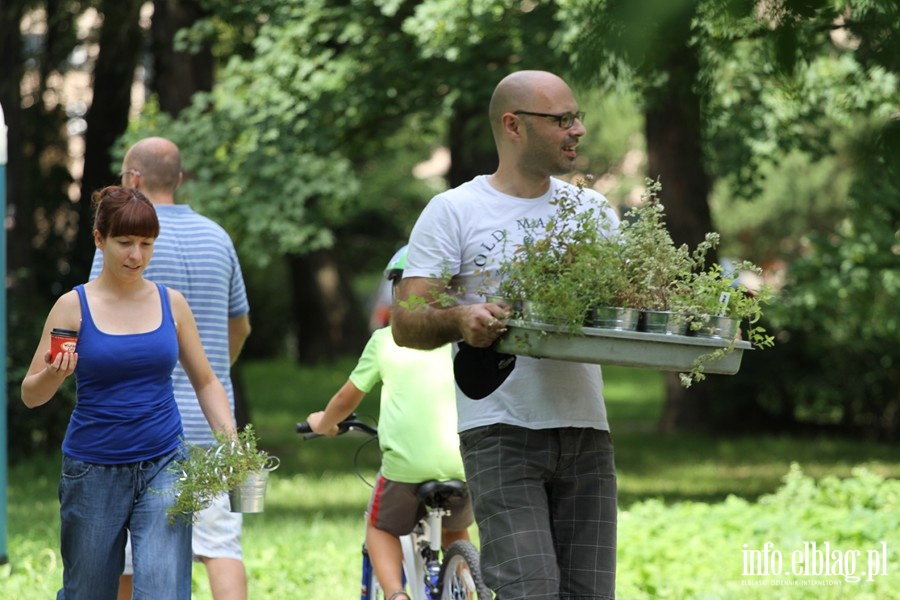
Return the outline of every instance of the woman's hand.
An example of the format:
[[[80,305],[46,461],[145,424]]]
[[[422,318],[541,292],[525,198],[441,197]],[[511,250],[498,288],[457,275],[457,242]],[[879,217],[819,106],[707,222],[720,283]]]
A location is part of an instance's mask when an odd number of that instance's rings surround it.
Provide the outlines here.
[[[47,350],[44,356],[44,360],[47,365],[46,370],[55,376],[65,378],[73,374],[77,365],[78,357],[77,352],[62,351],[57,354],[56,359],[51,361],[51,351]]]

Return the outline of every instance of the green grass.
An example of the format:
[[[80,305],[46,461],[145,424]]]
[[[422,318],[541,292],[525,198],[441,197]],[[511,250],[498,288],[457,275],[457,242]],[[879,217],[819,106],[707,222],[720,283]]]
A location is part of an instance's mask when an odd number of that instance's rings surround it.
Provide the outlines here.
[[[863,465],[884,476],[900,478],[900,456],[893,445],[824,437],[752,436],[718,437],[694,434],[659,434],[657,428],[664,402],[664,383],[660,373],[619,367],[603,367],[607,383],[605,395],[615,444],[620,506],[625,507],[636,501],[652,498],[661,498],[668,502],[683,500],[717,502],[732,494],[753,500],[763,494],[775,492],[793,462],[800,463],[805,473],[817,478],[827,475],[849,476],[854,467]]]
[[[663,382],[658,372],[606,367],[606,396],[615,444],[620,493],[619,596],[623,598],[711,598],[822,597],[897,598],[897,573],[873,583],[844,584],[834,589],[744,588],[739,574],[743,543],[759,549],[765,540],[776,541],[786,552],[802,539],[830,539],[848,548],[871,549],[877,539],[885,539],[890,551],[889,566],[897,572],[899,540],[892,523],[886,529],[883,505],[900,508],[900,497],[860,502],[861,507],[820,507],[814,497],[800,494],[815,483],[805,478],[796,484],[800,492],[772,497],[795,462],[817,480],[828,476],[851,477],[854,467],[865,466],[873,475],[900,479],[900,459],[894,446],[846,440],[753,436],[726,439],[697,435],[662,435],[655,431],[663,400]],[[355,598],[359,590],[359,554],[363,530],[362,516],[370,490],[354,471],[354,457],[363,437],[301,441],[293,425],[323,407],[346,378],[355,362],[348,359],[329,366],[303,369],[287,361],[249,363],[242,366],[243,379],[262,447],[281,458],[282,464],[270,479],[265,513],[245,515],[244,549],[253,600],[311,597],[326,592],[330,598]],[[0,567],[0,597],[11,600],[53,597],[61,581],[56,490],[60,460],[56,457],[33,459],[9,470],[8,564]],[[359,470],[370,481],[377,464],[377,454],[371,445],[360,451]],[[210,599],[203,568],[194,568],[194,599]],[[366,397],[358,413],[377,417],[378,391]],[[877,482],[855,486],[864,490],[874,487],[891,494],[895,488]]]

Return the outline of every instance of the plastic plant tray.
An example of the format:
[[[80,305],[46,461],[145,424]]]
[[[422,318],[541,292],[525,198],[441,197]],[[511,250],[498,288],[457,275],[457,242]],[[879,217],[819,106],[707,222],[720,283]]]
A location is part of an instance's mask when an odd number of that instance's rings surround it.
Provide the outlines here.
[[[731,342],[725,339],[585,327],[581,329],[582,334],[572,333],[566,329],[547,324],[510,320],[507,324],[507,332],[498,342],[497,349],[502,352],[519,355],[577,362],[614,365],[669,371],[689,371],[698,357],[721,348],[727,348]],[[743,351],[751,348],[750,342],[739,340],[734,343],[734,349],[722,357],[704,363],[704,372],[718,374],[735,374],[739,370]]]

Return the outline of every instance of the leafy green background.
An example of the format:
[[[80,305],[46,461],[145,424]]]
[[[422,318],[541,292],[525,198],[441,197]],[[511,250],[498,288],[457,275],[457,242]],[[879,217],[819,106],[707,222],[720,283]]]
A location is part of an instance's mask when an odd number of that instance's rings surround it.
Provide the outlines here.
[[[892,444],[811,437],[799,439],[775,435],[736,437],[657,433],[656,426],[663,403],[663,382],[659,372],[609,367],[604,369],[619,481],[618,597],[628,599],[858,598],[876,600],[900,598],[900,539],[896,528],[900,497],[900,462]],[[244,553],[250,581],[250,597],[259,600],[314,597],[351,598],[358,594],[360,550],[364,528],[362,515],[371,489],[358,476],[371,481],[379,460],[372,444],[359,448],[365,438],[350,435],[335,439],[299,440],[293,424],[322,407],[347,377],[354,363],[347,359],[329,367],[303,368],[286,361],[248,363],[245,372],[261,446],[283,460],[270,479],[265,512],[245,516]],[[5,600],[29,600],[53,597],[61,581],[57,498],[59,459],[36,457],[10,470],[10,564],[0,566],[0,589]],[[772,586],[750,587],[742,575],[744,545],[759,550],[768,541],[787,558],[806,541],[826,542],[839,551],[880,549],[882,540],[887,543],[888,575],[856,583],[845,582],[833,587]],[[211,599],[203,567],[194,565],[194,598]],[[377,419],[378,390],[374,390],[360,405],[359,415]],[[806,577],[779,577],[797,583]]]

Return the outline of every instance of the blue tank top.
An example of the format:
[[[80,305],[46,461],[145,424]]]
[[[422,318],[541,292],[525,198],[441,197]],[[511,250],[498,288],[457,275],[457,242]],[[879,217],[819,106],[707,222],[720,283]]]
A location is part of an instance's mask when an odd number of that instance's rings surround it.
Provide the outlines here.
[[[177,333],[166,288],[157,284],[162,306],[162,322],[156,330],[135,334],[108,334],[99,330],[94,324],[82,284],[76,287],[81,307],[81,323],[78,342],[78,363],[75,371],[77,398],[62,447],[64,454],[80,460],[100,464],[122,464],[152,459],[170,452],[180,444],[183,435],[181,421],[174,395],[172,373],[178,359]]]

